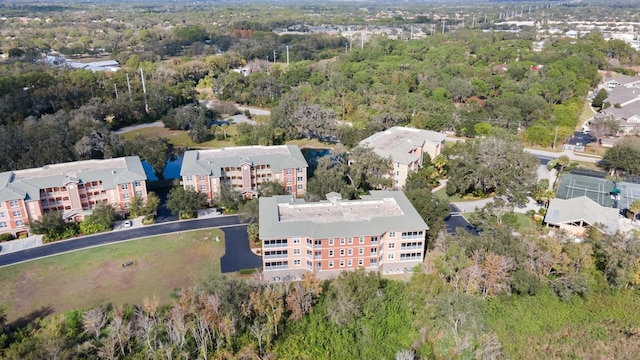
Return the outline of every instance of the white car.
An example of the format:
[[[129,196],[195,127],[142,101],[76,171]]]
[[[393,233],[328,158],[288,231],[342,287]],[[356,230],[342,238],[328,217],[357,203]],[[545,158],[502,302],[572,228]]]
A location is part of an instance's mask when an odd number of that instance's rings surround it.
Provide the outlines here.
[[[123,227],[127,228],[132,226],[132,224],[131,220],[125,220],[123,224]]]

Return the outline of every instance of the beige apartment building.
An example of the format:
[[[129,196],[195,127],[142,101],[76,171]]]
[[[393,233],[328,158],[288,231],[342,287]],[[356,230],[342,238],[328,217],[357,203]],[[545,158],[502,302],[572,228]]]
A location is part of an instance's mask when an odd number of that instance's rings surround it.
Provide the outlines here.
[[[360,146],[366,146],[371,148],[376,153],[384,158],[391,158],[393,165],[393,189],[402,189],[406,183],[407,178],[412,172],[416,172],[423,165],[424,154],[428,154],[432,159],[441,153],[444,146],[446,135],[437,132],[412,128],[395,126],[384,131],[374,134],[360,142]]]
[[[259,211],[259,236],[262,242],[263,275],[266,281],[289,276],[297,277],[309,270],[324,278],[336,276],[342,271],[360,268],[388,273],[409,271],[423,260],[427,225],[406,197],[402,191],[371,191],[370,195],[363,196],[358,200],[343,200],[338,193],[327,194],[327,201],[309,202],[289,196],[279,196],[260,198]]]
[[[282,146],[257,146],[235,147],[217,149],[195,150],[185,152],[180,174],[182,178],[182,183],[185,189],[193,189],[206,194],[209,204],[219,193],[222,185],[229,185],[234,189],[242,193],[243,197],[248,198],[257,197],[259,186],[265,182],[276,181],[282,183],[287,193],[297,197],[302,197],[306,193],[307,185],[307,171],[308,165],[302,153],[298,147],[293,145],[284,145]]]
[[[41,167],[0,173],[0,233],[10,233],[17,235],[28,233],[29,222],[40,218],[45,212],[58,211],[66,221],[80,221],[91,212],[95,204],[104,203],[113,205],[118,213],[125,214],[133,197],[138,196],[147,199],[146,173],[138,156],[127,157],[101,160],[91,160],[48,165]]]

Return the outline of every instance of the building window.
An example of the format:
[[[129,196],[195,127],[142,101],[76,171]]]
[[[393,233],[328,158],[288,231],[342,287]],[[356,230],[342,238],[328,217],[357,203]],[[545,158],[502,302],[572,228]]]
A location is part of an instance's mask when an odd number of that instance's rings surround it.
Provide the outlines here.
[[[16,226],[24,226],[24,221],[22,220],[17,220],[16,222]]]
[[[299,259],[295,259],[294,261],[294,265],[296,266],[300,266],[301,264],[301,260]]]
[[[123,196],[124,199],[129,199],[130,197],[131,196],[127,193],[124,193]]]
[[[396,235],[394,231],[390,231],[392,232],[389,232],[389,237],[391,238],[395,238]]]
[[[329,250],[328,254],[329,254],[330,257],[333,257],[334,255],[334,251],[333,250]]]
[[[365,238],[362,236],[360,236],[359,239],[359,244],[364,244]]]
[[[350,267],[352,266],[352,261],[353,260],[349,259],[347,261],[347,266]]]
[[[18,200],[11,200],[10,202],[10,206],[13,207],[18,207],[19,205],[19,204]]]
[[[345,261],[344,260],[340,260],[340,267],[344,267],[345,265]]]
[[[398,163],[396,163],[396,167],[399,168],[400,166],[400,164]]]
[[[345,254],[345,249],[340,249],[340,256],[344,256]]]
[[[346,240],[344,239],[346,238],[340,238],[340,244],[343,245],[344,245]]]
[[[334,266],[334,262],[333,261],[329,261],[328,263],[328,267],[331,268],[335,267]]]
[[[287,192],[291,192],[292,190],[292,186],[286,186],[286,190]]]
[[[201,175],[198,177],[200,181],[206,181],[206,177],[207,176]]]
[[[200,185],[199,187],[200,191],[206,191],[206,185],[202,184],[204,185]]]
[[[129,202],[125,202],[124,205],[125,208],[128,209],[130,208],[130,203]]]
[[[379,249],[373,248],[371,250],[371,254],[369,255],[376,256],[377,254],[377,250]]]
[[[136,187],[140,187],[141,185],[141,181],[134,181],[134,186]]]
[[[353,244],[353,237],[349,237],[348,241],[348,245],[349,243],[350,245]]]
[[[142,197],[142,191],[138,190],[136,190],[135,193],[135,195],[140,197],[141,195]]]
[[[364,260],[362,259],[358,259],[358,266],[363,266],[364,262]]]
[[[298,184],[297,187],[298,190],[303,190],[303,185],[302,184]]]
[[[293,238],[293,244],[300,244],[301,240],[299,237],[295,237],[297,238]]]
[[[370,259],[370,266],[377,266],[377,259]]]
[[[395,247],[395,243],[389,243],[388,246],[389,249],[394,249]]]
[[[293,250],[293,254],[295,255],[299,255],[301,254],[301,250],[298,248],[297,248]]]
[[[298,176],[297,178],[297,182],[303,182],[303,177],[302,176]]]
[[[296,168],[296,172],[299,173],[303,172],[302,171],[302,168]]]
[[[13,212],[12,210],[13,217],[21,217],[22,215],[21,216],[21,211],[19,210],[14,210]]]
[[[350,248],[348,250],[348,255],[351,256],[353,255],[353,250],[354,249]]]
[[[329,245],[332,245],[330,246],[334,245],[334,240],[335,239],[331,238],[329,240]]]
[[[4,228],[8,227],[6,222],[2,221],[0,223],[0,228]]]
[[[363,255],[364,253],[364,248],[359,248],[359,255]]]
[[[188,176],[186,176],[186,181],[192,181],[193,179],[194,178],[190,175]]]
[[[5,216],[4,212],[0,212],[0,218],[4,218]]]
[[[391,260],[395,258],[395,254],[394,253],[390,253],[387,255],[387,259]]]
[[[124,190],[128,190],[128,184],[121,184],[121,189]]]
[[[292,169],[286,169],[286,173],[287,175],[291,175],[292,173]]]

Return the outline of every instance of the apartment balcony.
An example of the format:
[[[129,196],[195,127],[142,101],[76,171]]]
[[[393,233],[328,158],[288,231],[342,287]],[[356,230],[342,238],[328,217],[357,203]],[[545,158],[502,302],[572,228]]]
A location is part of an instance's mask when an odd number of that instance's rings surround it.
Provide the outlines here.
[[[422,256],[416,256],[402,257],[401,255],[400,260],[401,261],[420,261],[422,260]]]
[[[424,234],[420,235],[405,235],[400,238],[403,240],[424,240]]]
[[[278,265],[276,266],[267,266],[262,270],[265,271],[270,271],[283,270],[287,270],[289,269],[288,265]]]
[[[263,247],[266,248],[285,248],[289,245],[286,243],[278,243],[276,244],[263,244]]]
[[[266,260],[271,259],[276,259],[287,258],[289,257],[288,254],[272,254],[270,255],[265,255],[262,257]]]
[[[401,249],[401,251],[410,250],[422,250],[423,248],[423,246],[402,246]]]

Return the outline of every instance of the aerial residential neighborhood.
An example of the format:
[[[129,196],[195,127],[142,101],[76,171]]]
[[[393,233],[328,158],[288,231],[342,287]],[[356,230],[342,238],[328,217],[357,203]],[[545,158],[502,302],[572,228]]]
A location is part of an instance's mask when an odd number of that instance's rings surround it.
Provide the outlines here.
[[[43,1],[17,0],[0,4],[0,291],[0,359],[397,359],[640,359],[640,352],[640,120],[640,0],[606,2],[595,0],[531,1],[404,2],[214,1],[203,2]]]

